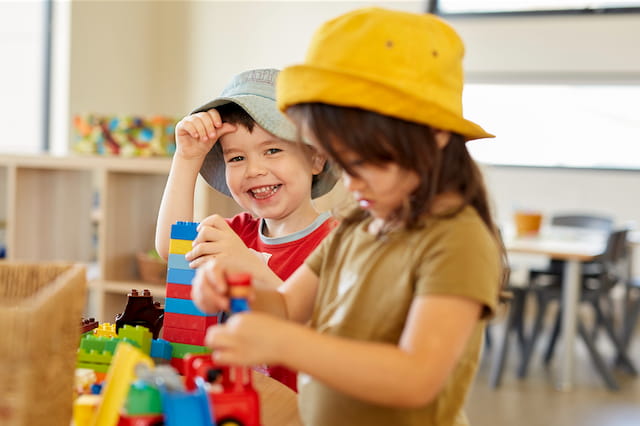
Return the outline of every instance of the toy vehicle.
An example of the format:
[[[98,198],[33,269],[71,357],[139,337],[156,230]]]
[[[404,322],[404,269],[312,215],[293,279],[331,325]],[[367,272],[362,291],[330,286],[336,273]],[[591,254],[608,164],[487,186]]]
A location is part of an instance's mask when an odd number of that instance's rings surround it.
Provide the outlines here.
[[[210,384],[208,392],[215,420],[217,426],[260,426],[260,411],[259,396],[253,385],[250,369],[245,367],[216,366],[210,354],[189,354],[184,358],[185,364],[185,385],[188,391],[196,390],[195,378],[200,377]]]

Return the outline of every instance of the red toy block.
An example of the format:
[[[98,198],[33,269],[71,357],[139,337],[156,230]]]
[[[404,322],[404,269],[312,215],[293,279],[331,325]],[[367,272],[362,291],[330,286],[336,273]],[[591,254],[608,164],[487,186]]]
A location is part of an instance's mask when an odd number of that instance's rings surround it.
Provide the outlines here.
[[[172,367],[177,370],[179,374],[184,375],[185,368],[184,359],[182,358],[172,358],[170,362],[171,367]]]
[[[206,333],[206,329],[201,331],[184,329],[164,326],[163,331],[163,338],[171,342],[187,344],[192,345],[204,346],[204,340]]]
[[[190,293],[191,295],[191,290],[192,286],[188,285],[171,283],[167,283],[166,288],[166,297],[172,298],[185,299],[190,300],[191,298]],[[166,321],[166,316],[165,319]]]
[[[215,325],[219,322],[217,316],[204,317],[184,314],[166,312],[164,319],[164,326],[168,327],[200,331],[206,330],[210,326]]]
[[[117,426],[159,426],[164,425],[164,416],[162,415],[152,414],[154,415],[134,415],[136,416],[121,415]]]

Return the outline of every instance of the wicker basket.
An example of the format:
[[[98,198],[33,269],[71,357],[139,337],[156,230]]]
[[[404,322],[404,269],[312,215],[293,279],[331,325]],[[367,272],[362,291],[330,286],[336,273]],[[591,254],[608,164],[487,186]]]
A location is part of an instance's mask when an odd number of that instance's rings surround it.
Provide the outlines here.
[[[36,264],[25,264],[0,262],[0,323],[4,332],[0,342],[0,422],[3,426],[44,425],[68,426],[71,420],[73,393],[73,383],[77,349],[80,333],[80,322],[86,299],[86,274],[84,266],[58,263]]]
[[[139,273],[141,280],[150,283],[161,285],[166,284],[167,268],[167,262],[160,258],[147,254],[149,253],[138,252],[136,255]]]

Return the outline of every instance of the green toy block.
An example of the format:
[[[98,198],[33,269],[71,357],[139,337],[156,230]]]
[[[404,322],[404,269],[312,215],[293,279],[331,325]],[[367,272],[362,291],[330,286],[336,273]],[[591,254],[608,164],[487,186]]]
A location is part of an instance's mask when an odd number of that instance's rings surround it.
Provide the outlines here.
[[[212,351],[208,348],[203,346],[192,345],[170,342],[172,347],[172,358],[183,358],[188,353],[198,354],[205,353],[209,353]]]
[[[128,415],[141,415],[158,414],[162,413],[161,395],[158,389],[141,380],[133,382],[130,388],[126,404],[126,411]]]
[[[147,355],[149,355],[151,351],[151,346],[152,334],[148,328],[138,325],[134,327],[130,325],[126,324],[118,331],[118,337],[131,339],[132,341],[136,342],[138,347]]]

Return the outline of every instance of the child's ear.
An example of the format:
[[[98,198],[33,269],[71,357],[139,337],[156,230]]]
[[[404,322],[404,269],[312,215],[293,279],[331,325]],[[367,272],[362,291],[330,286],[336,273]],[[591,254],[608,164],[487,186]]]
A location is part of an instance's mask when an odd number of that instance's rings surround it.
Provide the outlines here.
[[[326,162],[327,162],[327,157],[323,154],[319,153],[316,149],[313,149],[312,159],[312,175],[316,175],[320,174],[323,170]]]

